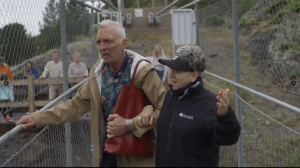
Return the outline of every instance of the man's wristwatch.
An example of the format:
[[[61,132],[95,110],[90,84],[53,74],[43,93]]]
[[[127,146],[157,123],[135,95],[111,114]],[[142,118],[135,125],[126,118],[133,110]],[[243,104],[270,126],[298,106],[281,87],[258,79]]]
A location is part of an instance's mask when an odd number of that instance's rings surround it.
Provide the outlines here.
[[[127,131],[133,131],[134,129],[133,123],[132,119],[126,119]]]

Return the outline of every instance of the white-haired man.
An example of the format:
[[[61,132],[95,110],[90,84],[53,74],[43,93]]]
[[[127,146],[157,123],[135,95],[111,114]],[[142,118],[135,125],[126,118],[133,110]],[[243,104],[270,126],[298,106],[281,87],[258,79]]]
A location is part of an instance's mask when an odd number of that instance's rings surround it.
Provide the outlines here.
[[[101,167],[155,167],[155,159],[146,157],[112,155],[104,152],[102,148],[104,146],[105,138],[113,138],[122,135],[128,131],[132,132],[135,136],[140,137],[148,131],[155,129],[156,121],[163,103],[165,95],[165,89],[153,66],[146,61],[142,61],[137,68],[136,76],[132,76],[135,67],[138,61],[146,58],[138,54],[125,49],[127,45],[126,33],[122,25],[115,21],[103,20],[98,26],[97,42],[102,59],[97,62],[90,71],[89,79],[87,83],[83,84],[79,89],[75,97],[64,104],[58,105],[44,112],[34,113],[28,116],[22,117],[16,124],[23,124],[23,128],[35,127],[40,127],[46,125],[60,124],[65,122],[77,120],[86,112],[91,111],[92,127],[91,125],[92,142],[94,146],[96,164],[99,162]],[[128,123],[134,123],[131,125],[126,125],[126,119],[114,114],[113,113],[122,83],[129,85],[132,78],[136,79],[135,80],[134,86],[143,90],[148,99],[149,105],[146,105],[142,112],[137,116],[132,119],[127,119]],[[105,137],[98,137],[103,133],[105,129],[106,130]],[[154,124],[150,124],[151,119],[153,119]],[[104,117],[105,122],[101,121]]]

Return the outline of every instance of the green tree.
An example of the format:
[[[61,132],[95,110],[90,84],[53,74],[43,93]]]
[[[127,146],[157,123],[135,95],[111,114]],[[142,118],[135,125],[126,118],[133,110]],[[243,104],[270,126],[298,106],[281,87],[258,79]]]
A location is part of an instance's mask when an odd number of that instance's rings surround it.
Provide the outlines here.
[[[6,63],[10,65],[14,65],[19,63],[29,58],[36,53],[36,51],[34,45],[34,41],[31,41],[29,35],[27,35],[27,31],[24,26],[24,25],[17,23],[12,23],[3,27],[3,28],[0,33],[0,49],[1,55],[3,55],[6,59]]]
[[[90,16],[90,15],[85,7],[79,5],[73,2],[71,2],[67,4],[66,9],[66,17],[67,37],[67,41],[70,42],[74,41],[77,35],[83,35],[87,36],[89,34]]]
[[[43,24],[40,23],[40,27],[42,28],[50,26],[56,26],[59,22],[59,2],[57,2],[54,0],[49,0],[45,9],[45,12],[43,14]]]

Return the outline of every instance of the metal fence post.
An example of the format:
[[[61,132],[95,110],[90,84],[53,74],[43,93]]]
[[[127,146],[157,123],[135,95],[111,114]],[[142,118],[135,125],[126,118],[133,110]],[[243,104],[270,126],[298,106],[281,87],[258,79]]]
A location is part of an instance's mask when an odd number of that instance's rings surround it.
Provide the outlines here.
[[[118,12],[119,24],[120,22],[123,26],[122,13],[122,6],[121,8],[122,5],[121,0],[118,0],[118,10],[119,14]]]
[[[238,18],[238,9],[237,0],[232,0],[232,7],[233,27],[233,38],[234,48],[233,46],[234,51],[234,55],[235,71],[235,82],[239,84],[240,82],[240,78],[239,59],[239,37]],[[242,112],[241,101],[239,97],[241,97],[241,91],[239,87],[236,87],[236,96],[237,94],[236,101],[236,110],[240,124],[241,124],[242,129],[243,131],[242,122]],[[242,131],[241,133],[238,144],[238,166],[240,167],[244,167],[244,161],[243,154],[244,156],[243,145],[243,140]]]
[[[60,14],[61,34],[61,50],[63,62],[63,88],[64,92],[67,92],[69,88],[68,85],[68,67],[67,48],[67,41],[66,22],[66,11],[65,13],[66,8],[65,4],[65,0],[60,0]],[[69,123],[65,123],[65,135],[66,151],[67,163],[67,167],[73,167],[72,156],[72,149],[71,130],[71,124]],[[70,95],[65,95],[64,100],[65,101],[67,101],[69,96]]]
[[[95,41],[94,26],[94,21],[95,23],[94,18],[94,11],[95,10],[91,9],[90,25],[90,32],[92,43],[92,55],[93,59],[92,57],[94,63],[96,63],[98,59],[97,54],[96,56],[95,45]]]
[[[199,47],[200,45],[200,40],[199,37],[200,39],[199,34],[199,25],[198,14],[199,16],[198,3],[200,3],[196,0],[194,0],[195,2],[194,11],[195,9],[195,17],[196,31],[196,43]]]

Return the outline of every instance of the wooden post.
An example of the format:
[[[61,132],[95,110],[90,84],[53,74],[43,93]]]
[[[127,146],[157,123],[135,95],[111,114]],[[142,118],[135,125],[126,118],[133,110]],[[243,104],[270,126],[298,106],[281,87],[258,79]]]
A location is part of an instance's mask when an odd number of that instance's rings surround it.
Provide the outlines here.
[[[28,91],[29,107],[29,112],[32,113],[36,111],[35,108],[35,92],[34,79],[33,75],[28,75]]]
[[[137,8],[140,8],[140,2],[141,1],[137,0]]]
[[[122,9],[126,9],[125,8],[124,0],[122,0]]]
[[[152,8],[156,7],[155,6],[155,4],[154,0],[152,0]]]

